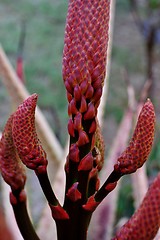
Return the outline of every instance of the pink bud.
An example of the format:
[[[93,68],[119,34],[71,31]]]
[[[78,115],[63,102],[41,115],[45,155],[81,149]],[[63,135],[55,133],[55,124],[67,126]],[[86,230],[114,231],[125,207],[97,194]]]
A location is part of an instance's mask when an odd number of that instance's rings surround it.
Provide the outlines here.
[[[74,97],[76,101],[80,101],[81,99],[82,93],[81,95],[81,90],[79,86],[80,85],[76,85],[74,88]]]
[[[93,212],[99,204],[99,202],[96,202],[94,196],[90,196],[92,197],[89,197],[87,203],[81,207],[83,207],[83,209],[85,209],[87,211]]]
[[[71,94],[73,93],[73,89],[71,85],[70,85],[68,81],[65,81],[65,86],[68,92]]]
[[[74,99],[72,99],[68,106],[68,113],[69,115],[76,114],[78,112],[76,107],[76,103]]]
[[[93,120],[90,127],[89,132],[90,134],[95,132],[96,130],[97,125],[95,120]]]
[[[74,126],[72,118],[70,118],[68,122],[68,133],[71,135],[69,136],[75,137],[74,128]]]
[[[78,146],[81,146],[86,144],[89,143],[89,139],[85,131],[81,130],[80,130],[79,134],[78,143],[77,141]]]
[[[69,104],[73,98],[73,97],[68,91],[67,93],[67,97]]]
[[[95,92],[93,96],[93,101],[96,103],[99,101],[102,95],[102,88],[98,88]]]
[[[77,145],[76,144],[72,144],[70,147],[69,152],[69,159],[73,161],[74,162],[79,162],[79,149]]]
[[[69,216],[67,212],[59,205],[54,206],[50,204],[50,208],[52,212],[52,217],[57,220],[65,220],[69,219]]]
[[[81,82],[80,86],[82,94],[84,94],[86,91],[88,87],[88,82],[89,81],[85,80]]]
[[[93,157],[91,152],[89,152],[80,162],[78,169],[78,171],[90,171],[92,169],[93,165]]]
[[[74,117],[74,127],[77,131],[78,130],[82,129],[82,115],[83,114],[79,113],[75,115],[77,116]]]
[[[94,91],[94,89],[90,84],[85,94],[86,99],[91,99],[92,98]]]
[[[80,110],[78,110],[82,113],[86,112],[87,110],[87,104],[86,100],[84,96],[82,96],[81,101]]]
[[[84,120],[89,120],[95,117],[95,108],[92,102],[91,102],[88,107],[88,109],[86,113],[84,115]]]
[[[77,188],[78,186],[78,182],[76,182],[72,185],[71,189],[70,187],[69,189],[66,195],[67,195],[67,196],[71,201],[75,202],[80,199],[81,199],[81,194]]]

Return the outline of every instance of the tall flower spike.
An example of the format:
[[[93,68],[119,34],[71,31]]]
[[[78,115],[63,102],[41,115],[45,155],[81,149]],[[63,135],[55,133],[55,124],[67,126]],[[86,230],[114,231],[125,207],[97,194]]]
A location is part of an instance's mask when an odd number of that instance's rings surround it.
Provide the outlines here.
[[[91,154],[94,144],[95,134],[97,126],[96,120],[97,110],[102,92],[103,84],[105,76],[107,47],[108,39],[109,16],[110,0],[86,1],[76,0],[78,1],[69,1],[68,14],[66,24],[64,49],[63,54],[63,76],[64,82],[67,92],[69,104],[68,111],[70,118],[68,125],[68,129],[71,139],[71,145],[76,143],[78,147],[81,151],[79,164],[81,164],[81,160],[86,158],[87,154]],[[73,181],[69,181],[71,185],[68,188],[74,183],[75,179]],[[80,181],[77,173],[76,181]],[[72,168],[68,169],[72,172]],[[82,186],[80,182],[78,186]],[[70,145],[70,151],[72,150]],[[73,168],[75,172],[74,166]],[[89,171],[87,167],[87,171]]]
[[[13,143],[12,132],[12,127],[13,115],[11,115],[7,122],[3,132],[2,137],[0,143],[0,169],[3,177],[6,183],[8,183],[13,191],[17,191],[17,190],[21,191],[24,187],[26,179],[26,176],[24,168],[20,160],[14,145]]]
[[[29,168],[34,170],[38,173],[45,173],[47,164],[46,155],[45,151],[44,151],[38,138],[36,133],[35,122],[35,110],[38,96],[36,95],[38,94],[33,94],[24,101],[18,108],[13,117],[13,126],[12,131],[14,143],[18,153],[23,163]]]
[[[131,218],[120,230],[117,234],[115,238],[111,239],[114,240],[126,240],[124,239],[131,240],[135,240],[140,239],[149,240],[154,239],[155,236],[159,228],[160,224],[160,174],[159,174],[154,181],[150,187],[142,203],[139,208]]]
[[[65,42],[63,56],[63,76],[66,88],[69,92],[76,100],[80,101],[82,97],[82,93],[88,99],[92,100],[95,105],[100,100],[101,93],[97,99],[97,93],[98,89],[102,89],[104,79],[105,75],[106,57],[108,37],[109,6],[110,1],[106,0],[92,1],[84,1],[79,0],[75,1],[70,1],[69,4],[67,19],[65,35]]]
[[[120,173],[125,174],[129,174],[134,172],[144,164],[144,163],[147,159],[152,147],[154,137],[155,125],[155,115],[154,108],[152,102],[148,99],[144,105],[140,113],[136,127],[132,138],[127,148],[121,155],[118,159],[117,162],[114,167],[114,170]]]
[[[86,209],[82,207],[87,202],[90,195],[92,192],[94,194],[98,187],[98,182],[96,176],[91,184],[91,176],[90,172],[97,166],[100,171],[102,158],[94,158],[93,154],[93,150],[95,146],[95,138],[97,126],[96,118],[97,114],[97,109],[99,105],[105,76],[107,47],[108,41],[109,13],[110,7],[110,0],[90,0],[86,1],[78,0],[70,0],[69,2],[67,18],[66,24],[63,56],[63,80],[67,91],[68,103],[69,101],[68,112],[70,119],[68,125],[68,129],[70,136],[70,142],[69,153],[67,158],[67,162],[65,166],[66,176],[66,183],[64,208],[68,213],[70,217],[70,226],[73,230],[70,236],[66,236],[66,231],[63,232],[63,238],[72,239],[82,239],[82,235],[86,234],[89,222],[91,211],[86,214]],[[71,205],[71,194],[69,193],[75,194],[75,182],[77,183],[76,188],[81,197]],[[77,230],[77,225],[82,226]],[[99,146],[101,144],[99,140],[98,142]]]

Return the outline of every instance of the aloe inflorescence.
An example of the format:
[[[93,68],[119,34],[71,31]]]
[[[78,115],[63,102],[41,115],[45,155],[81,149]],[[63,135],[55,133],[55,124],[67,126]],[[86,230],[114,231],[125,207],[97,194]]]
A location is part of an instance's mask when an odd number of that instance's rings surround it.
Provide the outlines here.
[[[34,170],[37,176],[48,203],[51,210],[52,216],[56,223],[58,239],[83,240],[87,239],[87,232],[92,214],[105,197],[115,188],[120,178],[124,175],[133,173],[144,164],[147,159],[152,147],[154,137],[155,123],[155,114],[153,105],[148,98],[141,111],[132,137],[126,150],[122,151],[115,164],[112,171],[104,183],[101,185],[99,177],[99,173],[103,166],[104,158],[104,143],[100,126],[98,122],[97,114],[103,89],[106,67],[110,4],[110,0],[91,0],[87,1],[77,0],[70,0],[69,4],[66,24],[63,57],[63,78],[68,100],[68,131],[70,139],[69,146],[69,151],[67,156],[65,165],[66,183],[64,200],[64,204],[61,205],[52,189],[47,172],[47,154],[44,150],[36,132],[35,119],[35,112],[37,100],[37,93],[32,95],[25,100],[11,116],[8,121],[4,130],[0,143],[0,166],[2,175],[4,179],[11,187],[11,195],[10,199],[14,210],[16,219],[24,239],[39,239],[33,228],[28,215],[26,205],[26,196],[24,189],[26,177],[23,164],[28,168]],[[159,176],[149,190],[140,208],[118,233],[114,239],[120,240],[129,239],[152,239],[158,230],[160,215],[158,210],[159,200]],[[144,229],[145,221],[148,225],[148,220],[143,221],[144,215],[147,220],[147,208],[149,210],[152,221],[152,228],[147,235]],[[25,219],[22,225],[20,219],[22,216]],[[155,219],[152,213],[156,211]],[[141,227],[143,231],[137,230]]]

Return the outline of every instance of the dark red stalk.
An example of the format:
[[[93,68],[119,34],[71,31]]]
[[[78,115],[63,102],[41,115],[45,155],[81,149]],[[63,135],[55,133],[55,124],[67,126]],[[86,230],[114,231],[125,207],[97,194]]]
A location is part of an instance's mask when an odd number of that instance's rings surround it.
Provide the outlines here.
[[[26,205],[26,195],[23,189],[21,192],[11,192],[10,197],[10,201],[12,205],[14,213],[17,223],[17,224],[22,235],[24,239],[25,240],[40,240],[35,231],[29,217]]]

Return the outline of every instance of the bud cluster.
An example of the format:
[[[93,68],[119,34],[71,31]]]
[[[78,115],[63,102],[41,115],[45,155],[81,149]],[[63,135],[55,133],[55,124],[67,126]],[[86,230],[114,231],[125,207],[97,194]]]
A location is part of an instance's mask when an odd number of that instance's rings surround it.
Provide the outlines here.
[[[142,239],[147,240],[154,239],[155,236],[159,228],[160,224],[160,174],[159,174],[154,181],[150,187],[142,203],[139,208],[135,213],[129,220],[120,230],[117,234],[115,238],[111,239],[114,240],[123,240],[121,239],[133,240]]]
[[[29,97],[19,106],[17,110],[14,114],[13,121],[13,137],[14,143],[18,153],[23,163],[29,168],[34,170],[38,173],[46,172],[47,161],[46,158],[46,154],[41,145],[39,140],[37,136],[35,125],[35,111],[38,95],[34,94]]]
[[[144,164],[144,163],[147,159],[152,147],[154,137],[155,127],[155,115],[154,108],[152,103],[149,98],[144,105],[140,113],[136,127],[132,138],[127,148],[121,155],[117,160],[117,162],[115,166],[114,167],[115,171],[119,172],[123,174],[129,174],[134,172]]]
[[[11,115],[7,122],[4,130],[2,136],[0,143],[0,165],[1,173],[4,179],[11,187],[13,191],[21,191],[24,187],[26,179],[26,176],[24,168],[20,160],[15,147],[14,144],[12,136],[12,129],[13,115]]]
[[[72,168],[74,162],[77,170],[77,175],[74,174],[74,180],[69,182],[71,182],[67,196],[72,192],[71,188],[73,183],[73,189],[77,186],[79,181],[78,171],[85,171],[89,172],[94,169],[90,175],[91,179],[101,167],[98,161],[98,157],[99,153],[95,155],[95,141],[96,143],[95,135],[97,127],[97,122],[96,118],[97,114],[97,110],[102,92],[103,84],[105,76],[106,59],[108,36],[109,6],[111,2],[107,0],[91,1],[82,1],[78,0],[76,1],[70,1],[69,5],[66,25],[65,38],[63,57],[63,76],[64,82],[67,92],[67,96],[69,104],[68,107],[68,113],[70,117],[68,124],[68,131],[71,137],[69,153],[65,169],[68,175]],[[82,195],[78,194],[78,200]],[[98,187],[98,179],[97,182]]]

